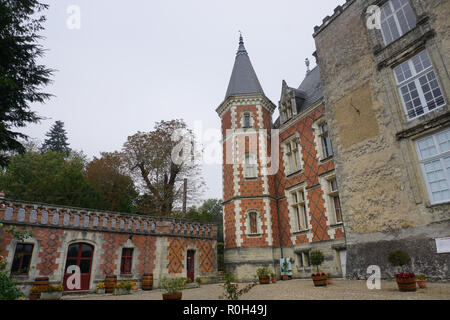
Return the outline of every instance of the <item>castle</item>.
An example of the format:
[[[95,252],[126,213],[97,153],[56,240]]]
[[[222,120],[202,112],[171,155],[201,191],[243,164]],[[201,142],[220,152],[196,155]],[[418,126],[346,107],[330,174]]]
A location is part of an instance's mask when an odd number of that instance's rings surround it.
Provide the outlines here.
[[[266,96],[253,67],[241,36],[233,70],[225,98],[216,111],[221,118],[223,139],[223,196],[226,269],[235,273],[240,280],[251,279],[259,267],[271,267],[279,274],[284,262],[288,263],[286,271],[293,278],[310,277],[312,270],[309,259],[309,251],[319,248],[326,257],[321,269],[336,276],[351,278],[366,278],[368,266],[379,265],[383,277],[392,277],[395,271],[386,259],[389,251],[400,249],[410,253],[412,271],[443,279],[450,278],[450,129],[448,105],[450,89],[449,73],[450,61],[450,26],[446,17],[450,14],[450,2],[442,0],[349,0],[342,6],[338,6],[314,31],[317,67],[309,71],[298,88],[289,86],[283,81],[280,101],[277,106]],[[369,28],[367,12],[374,5],[381,9],[379,28]],[[274,120],[272,116],[277,107],[281,116]]]

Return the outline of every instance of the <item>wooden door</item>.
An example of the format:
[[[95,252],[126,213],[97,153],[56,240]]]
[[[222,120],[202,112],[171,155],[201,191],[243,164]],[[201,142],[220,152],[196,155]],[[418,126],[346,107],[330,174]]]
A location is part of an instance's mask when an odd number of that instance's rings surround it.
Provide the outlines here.
[[[64,279],[63,283],[65,291],[89,290],[91,270],[92,266],[92,261],[94,248],[90,245],[85,243],[77,243],[69,246],[68,251],[66,262]],[[67,285],[67,280],[73,273],[67,273],[67,268],[72,265],[76,265],[80,268],[81,276],[81,288],[69,289]]]
[[[195,251],[193,250],[188,250],[187,253],[187,278],[192,282],[196,281],[195,280],[194,270],[195,262]]]

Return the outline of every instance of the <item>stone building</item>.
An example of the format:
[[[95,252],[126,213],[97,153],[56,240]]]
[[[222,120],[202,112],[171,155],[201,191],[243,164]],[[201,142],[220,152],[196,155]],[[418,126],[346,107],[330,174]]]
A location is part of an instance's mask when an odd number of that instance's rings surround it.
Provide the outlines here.
[[[101,211],[2,199],[0,203],[0,221],[5,227],[14,226],[25,229],[34,235],[23,242],[19,242],[10,234],[0,230],[0,255],[4,256],[8,263],[7,267],[26,291],[31,287],[36,277],[48,276],[51,284],[63,284],[66,291],[70,291],[65,280],[71,275],[67,270],[72,264],[81,268],[81,291],[95,289],[98,282],[104,281],[106,275],[116,275],[119,281],[134,281],[140,284],[143,273],[153,273],[154,287],[158,287],[161,279],[165,276],[169,278],[186,277],[193,281],[198,277],[207,282],[215,281],[217,273],[216,253],[217,241],[217,225],[138,215],[130,215]]]
[[[283,80],[281,98],[278,104],[280,117],[272,122],[272,116],[277,106],[267,98],[253,68],[241,37],[238,51],[225,99],[216,110],[221,119],[223,138],[223,177],[225,256],[226,267],[241,279],[251,279],[258,267],[270,267],[280,272],[281,259],[289,259],[292,277],[310,277],[309,251],[316,248],[325,252],[325,262],[321,269],[334,275],[352,278],[365,278],[370,265],[380,265],[383,277],[391,277],[395,271],[388,263],[387,256],[391,250],[400,249],[407,251],[412,258],[412,270],[440,278],[449,278],[450,196],[450,130],[448,106],[450,49],[450,2],[443,0],[349,0],[314,30],[317,67],[309,71],[298,88],[289,87]],[[368,20],[373,4],[380,8],[380,28],[369,28]]]
[[[347,275],[353,278],[365,276],[369,265],[379,265],[385,278],[395,273],[386,258],[390,250],[399,249],[407,251],[411,255],[413,271],[441,278],[450,278],[450,256],[448,246],[450,231],[450,118],[448,105],[450,90],[449,72],[450,64],[450,2],[445,0],[392,0],[388,1],[356,0],[337,7],[333,15],[324,19],[323,24],[315,28],[314,35],[321,74],[327,120],[331,129],[331,136],[335,153],[336,174],[340,192],[347,243]],[[381,7],[381,28],[368,29],[366,12],[371,4]]]

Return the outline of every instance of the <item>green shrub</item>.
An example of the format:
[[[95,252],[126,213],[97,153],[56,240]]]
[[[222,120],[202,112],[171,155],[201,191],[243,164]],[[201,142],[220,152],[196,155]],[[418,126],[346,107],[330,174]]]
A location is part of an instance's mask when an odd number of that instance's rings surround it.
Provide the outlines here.
[[[176,294],[180,292],[184,289],[187,282],[187,278],[178,278],[170,280],[165,277],[164,277],[161,282],[161,287],[169,294]]]
[[[409,263],[411,259],[409,255],[404,251],[400,250],[397,250],[390,252],[388,256],[388,260],[392,266],[397,267],[401,267],[405,265],[409,264]]]
[[[426,275],[424,274],[420,274],[416,276],[416,279],[419,280],[426,280]]]
[[[319,250],[312,250],[310,253],[310,261],[311,265],[316,266],[317,270],[318,273],[319,271],[319,266],[324,262],[325,258],[323,253]]]
[[[269,276],[273,273],[272,272],[269,268],[260,268],[258,269],[257,269],[256,273],[258,277],[263,276]]]
[[[0,300],[14,300],[24,296],[22,291],[16,287],[20,283],[14,279],[6,270],[6,260],[0,255]]]

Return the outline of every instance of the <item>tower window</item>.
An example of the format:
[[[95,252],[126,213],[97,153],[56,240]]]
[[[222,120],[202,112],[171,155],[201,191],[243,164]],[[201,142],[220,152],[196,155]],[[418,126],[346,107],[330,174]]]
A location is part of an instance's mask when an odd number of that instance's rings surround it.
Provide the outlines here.
[[[243,127],[246,128],[250,128],[251,126],[251,115],[249,113],[245,113],[244,116],[244,122]]]
[[[255,154],[247,153],[245,154],[244,171],[244,175],[246,179],[250,179],[257,178],[257,164],[256,157],[253,155]]]
[[[301,163],[300,142],[301,141],[297,138],[286,143],[285,146],[287,161],[287,170],[289,174],[299,171],[302,167]]]
[[[258,234],[257,219],[257,214],[256,212],[253,212],[249,213],[250,231],[251,234]]]

